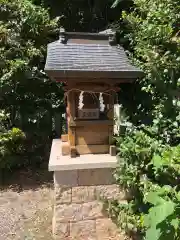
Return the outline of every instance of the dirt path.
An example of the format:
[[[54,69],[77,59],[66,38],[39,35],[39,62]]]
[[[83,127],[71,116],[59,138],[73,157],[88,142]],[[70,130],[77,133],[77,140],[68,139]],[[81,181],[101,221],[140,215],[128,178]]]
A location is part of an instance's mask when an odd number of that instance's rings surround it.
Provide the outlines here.
[[[25,240],[40,240],[42,239],[47,240],[51,240],[52,238],[51,228],[52,218],[53,193],[52,184],[52,175],[43,171],[39,172],[29,171],[17,173],[13,176],[4,184],[0,186],[0,240],[18,240],[16,239]]]

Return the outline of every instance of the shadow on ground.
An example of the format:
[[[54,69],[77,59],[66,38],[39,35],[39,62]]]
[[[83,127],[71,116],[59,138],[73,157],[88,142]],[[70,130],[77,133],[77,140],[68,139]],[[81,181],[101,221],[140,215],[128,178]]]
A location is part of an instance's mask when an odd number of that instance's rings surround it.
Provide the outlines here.
[[[52,186],[53,178],[53,173],[48,171],[48,167],[46,163],[37,168],[23,169],[16,170],[15,172],[4,172],[2,171],[0,175],[0,190],[11,189],[15,191],[21,192],[22,191],[31,189],[35,190],[42,186],[46,186],[48,187]]]

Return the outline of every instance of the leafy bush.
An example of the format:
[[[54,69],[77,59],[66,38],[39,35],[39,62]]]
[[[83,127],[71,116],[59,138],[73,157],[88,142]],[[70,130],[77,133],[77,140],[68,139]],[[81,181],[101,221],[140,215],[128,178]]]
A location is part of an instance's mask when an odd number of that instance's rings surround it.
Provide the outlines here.
[[[144,226],[146,230],[145,239],[148,240],[155,239],[153,240],[158,240],[169,239],[176,240],[180,239],[180,223],[179,219],[180,209],[180,192],[177,192],[176,190],[169,186],[165,186],[159,189],[160,190],[150,192],[146,195],[144,197],[144,201],[150,204],[152,207],[149,209],[148,214],[142,215],[141,219]]]
[[[127,108],[132,121],[136,124],[146,124],[153,125],[154,134],[166,143],[173,145],[177,145],[180,140],[180,94],[179,90],[180,84],[180,50],[179,31],[180,5],[178,0],[133,0],[134,7],[130,13],[124,12],[121,16],[121,23],[119,27],[119,30],[121,34],[120,44],[123,44],[132,60],[133,63],[137,65],[143,70],[145,74],[143,78],[138,80],[133,86],[131,90],[128,85],[124,90],[124,95],[125,101],[122,97],[121,100]],[[123,96],[123,85],[122,87],[121,96]],[[115,2],[121,4],[119,0]]]
[[[154,153],[159,154],[163,146],[161,142],[150,137],[141,130],[140,131],[136,130],[135,130],[131,132],[130,132],[122,139],[123,138],[118,139],[118,147],[120,159],[119,162],[119,166],[116,171],[115,177],[116,177],[117,182],[125,187],[136,188],[136,185],[138,185],[141,179],[140,180],[141,174],[149,170],[149,164],[152,158]]]
[[[0,52],[1,56],[0,71],[0,86],[1,90],[0,99],[0,109],[4,109],[3,118],[0,116],[2,124],[0,122],[1,142],[1,161],[0,168],[11,168],[17,164],[17,166],[24,165],[24,163],[37,163],[45,157],[44,153],[48,149],[45,147],[53,135],[53,120],[57,112],[63,112],[63,92],[60,84],[50,81],[44,71],[44,66],[46,54],[47,44],[52,41],[57,37],[58,29],[58,19],[51,20],[47,10],[39,6],[35,6],[32,1],[24,0],[1,0],[0,9]],[[24,138],[23,133],[25,134],[26,138]],[[5,113],[8,113],[7,117]]]
[[[143,130],[134,129],[123,137],[118,139],[119,153],[119,165],[114,175],[116,180],[119,185],[124,187],[128,194],[128,204],[122,204],[116,201],[108,201],[107,210],[121,228],[125,229],[129,233],[135,232],[142,236],[142,238],[148,240],[152,239],[154,240],[169,239],[173,240],[178,239],[180,226],[180,223],[178,218],[180,213],[180,193],[179,188],[180,164],[180,145],[173,147],[163,144],[163,142],[147,135]]]
[[[7,129],[9,124],[9,114],[8,114],[3,110],[1,110],[0,113],[0,169],[4,169],[9,170],[13,168],[13,167],[17,167],[21,165],[23,165],[21,157],[22,153],[24,153],[24,146],[25,135],[21,130],[17,128]]]
[[[57,108],[61,111],[63,100],[63,94],[61,86],[49,80],[44,71],[44,65],[45,61],[47,44],[53,40],[56,37],[58,28],[58,19],[50,20],[48,11],[41,7],[33,5],[31,1],[25,0],[19,0],[15,1],[9,0],[2,0],[0,8],[0,20],[1,24],[0,31],[1,36],[0,43],[1,60],[0,75],[0,81],[1,93],[0,102],[1,108],[5,109],[9,114],[11,126],[15,126],[26,132],[27,136],[31,135],[42,135],[49,137],[52,133],[52,119]]]
[[[156,180],[162,184],[170,184],[170,185],[175,187],[176,185],[176,189],[179,190],[179,186],[180,164],[180,145],[175,146],[177,147],[173,147],[167,146],[161,154],[162,155],[154,155],[151,162],[150,163],[153,168]]]
[[[178,0],[133,0],[134,4],[134,10],[130,13],[123,13],[121,19],[125,27],[125,31],[120,30],[123,36],[124,46],[128,48],[132,61],[144,71],[145,75],[143,79],[139,80],[136,84],[138,91],[135,91],[139,101],[137,106],[130,115],[130,119],[137,127],[130,131],[126,132],[125,136],[118,139],[119,158],[119,165],[115,173],[115,177],[118,184],[124,187],[130,196],[126,205],[115,202],[108,203],[108,209],[119,225],[127,231],[135,232],[141,235],[143,239],[150,240],[176,240],[180,239],[180,223],[179,218],[180,210],[180,198],[179,183],[180,169],[179,165],[180,161],[180,97],[179,91],[180,83],[180,49],[179,32],[180,6]],[[121,1],[115,1],[117,5]]]
[[[10,130],[5,133],[0,133],[0,169],[4,169],[9,170],[13,168],[14,167],[22,166],[23,165],[22,160],[23,162],[22,155],[24,152],[23,144],[24,142],[25,136],[23,132],[20,129],[16,128],[12,128],[12,130]]]

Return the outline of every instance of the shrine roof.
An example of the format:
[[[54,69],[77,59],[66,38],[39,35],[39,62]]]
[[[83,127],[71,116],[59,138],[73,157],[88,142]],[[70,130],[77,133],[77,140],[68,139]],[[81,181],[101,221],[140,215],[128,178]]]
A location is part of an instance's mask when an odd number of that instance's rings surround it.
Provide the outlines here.
[[[69,33],[65,32],[60,35],[60,39],[52,43],[48,44],[47,53],[47,57],[46,61],[45,70],[49,76],[56,78],[70,78],[83,77],[108,78],[121,78],[134,79],[142,76],[142,71],[131,64],[124,50],[120,45],[116,45],[112,35],[104,34],[96,33],[98,34],[88,33]]]

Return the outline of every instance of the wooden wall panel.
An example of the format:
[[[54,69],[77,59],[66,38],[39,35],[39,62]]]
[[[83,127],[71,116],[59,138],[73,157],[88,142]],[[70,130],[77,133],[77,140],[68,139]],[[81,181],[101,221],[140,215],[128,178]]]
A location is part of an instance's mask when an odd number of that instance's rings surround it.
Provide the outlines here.
[[[108,132],[109,126],[105,125],[106,126],[96,125],[97,126],[89,125],[91,126],[80,127],[76,128],[76,145],[80,145],[93,144],[105,145],[109,144],[109,130]]]
[[[76,147],[77,153],[81,155],[86,154],[105,154],[109,153],[109,145],[77,145]]]

